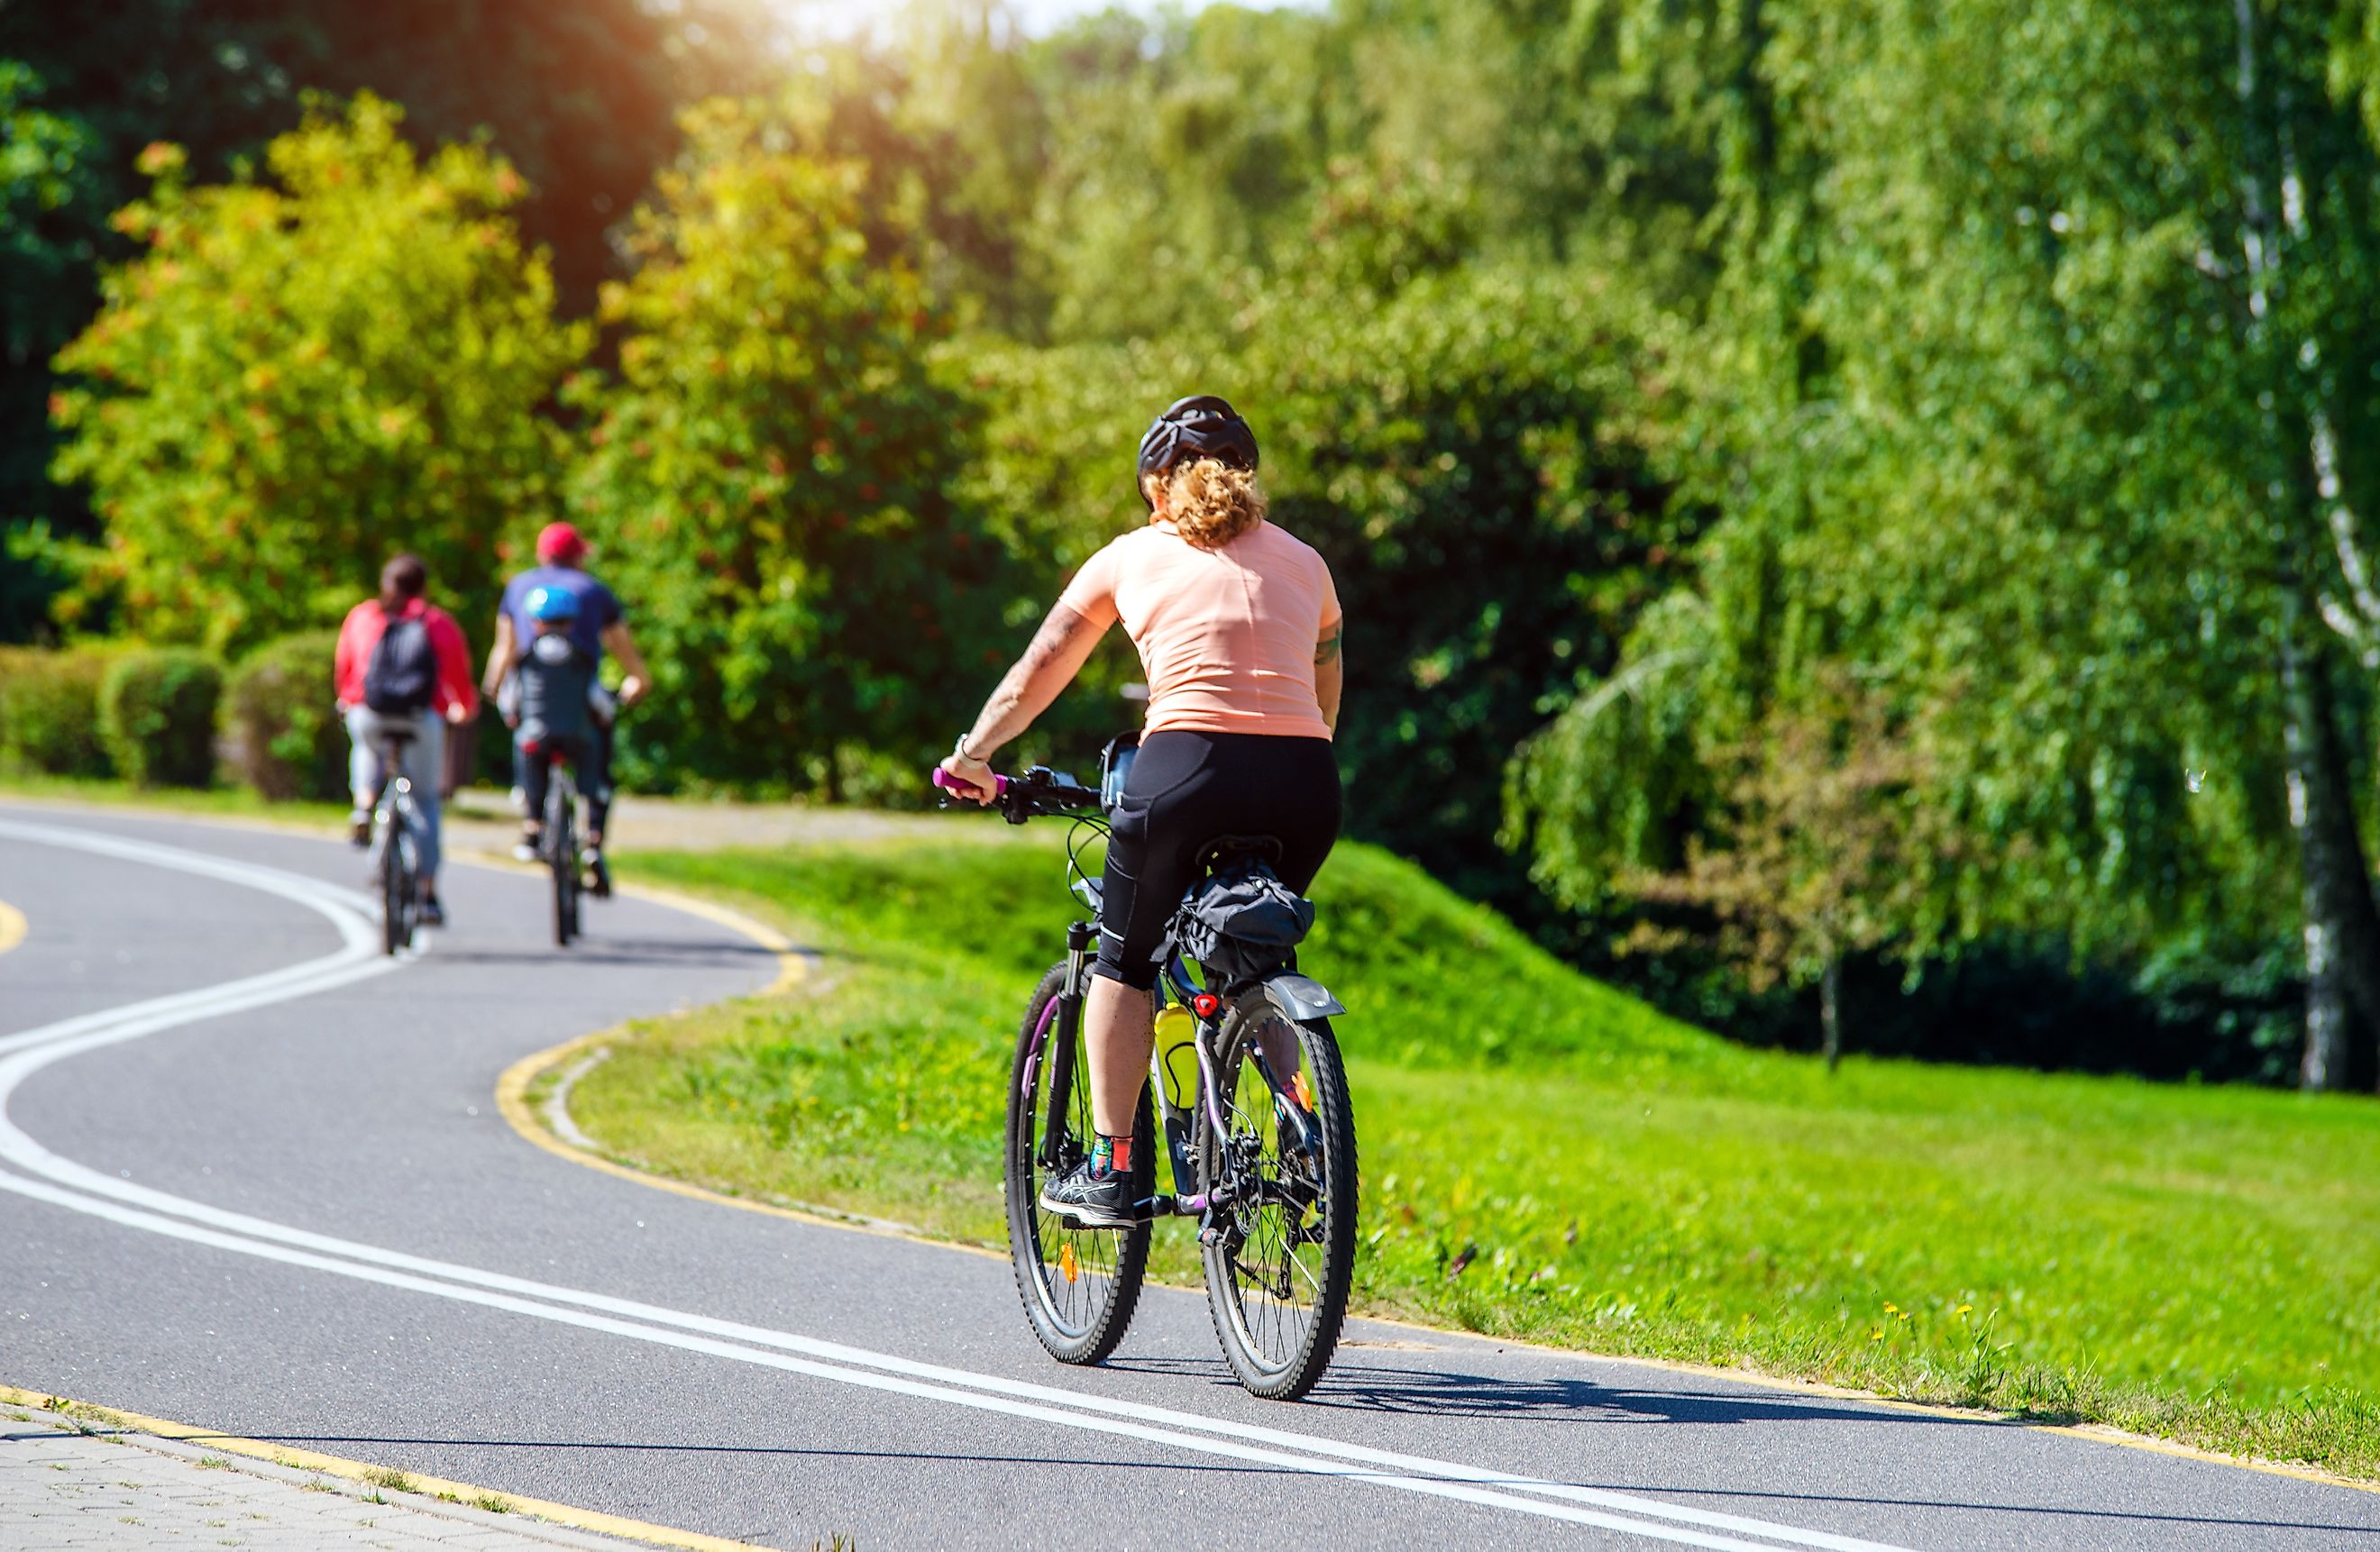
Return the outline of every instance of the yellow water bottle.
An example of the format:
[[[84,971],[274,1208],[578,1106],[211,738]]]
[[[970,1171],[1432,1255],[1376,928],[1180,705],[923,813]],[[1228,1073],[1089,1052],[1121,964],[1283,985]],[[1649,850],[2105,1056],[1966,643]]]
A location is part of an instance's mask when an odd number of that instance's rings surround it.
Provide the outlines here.
[[[1155,1042],[1165,1102],[1172,1110],[1186,1111],[1194,1105],[1198,1085],[1198,1067],[1196,1045],[1196,1021],[1186,1008],[1171,1003],[1157,1013],[1155,1020]]]

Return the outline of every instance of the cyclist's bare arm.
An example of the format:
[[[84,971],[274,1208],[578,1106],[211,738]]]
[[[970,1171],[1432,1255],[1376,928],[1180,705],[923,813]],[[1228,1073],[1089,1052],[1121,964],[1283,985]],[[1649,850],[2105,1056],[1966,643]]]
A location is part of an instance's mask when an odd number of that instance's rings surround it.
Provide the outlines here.
[[[1317,644],[1315,661],[1315,677],[1317,696],[1323,720],[1334,734],[1339,717],[1343,683],[1342,619],[1326,627]]]
[[[621,664],[624,675],[621,687],[621,701],[624,706],[633,705],[643,697],[652,683],[649,671],[624,621],[615,621],[601,632],[601,639],[604,647]]]
[[[973,760],[952,759],[944,762],[953,776],[968,782],[986,803],[992,797],[984,764],[1002,746],[1023,734],[1068,685],[1087,660],[1105,631],[1063,603],[1054,606],[1025,652],[1009,670],[986,703],[963,744]]]
[[[495,626],[493,640],[483,674],[481,685],[482,693],[492,697],[497,694],[504,678],[517,663],[518,645],[510,613],[499,612]]]

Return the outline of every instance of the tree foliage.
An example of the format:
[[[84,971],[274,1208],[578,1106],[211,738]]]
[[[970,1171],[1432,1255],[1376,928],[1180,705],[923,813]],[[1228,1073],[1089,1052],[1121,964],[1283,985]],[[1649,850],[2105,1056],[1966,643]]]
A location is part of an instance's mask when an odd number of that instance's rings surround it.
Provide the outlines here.
[[[61,477],[88,481],[107,527],[105,546],[79,555],[78,608],[115,595],[132,625],[152,637],[235,649],[305,625],[336,622],[395,550],[421,554],[440,592],[477,617],[491,611],[502,531],[530,527],[553,508],[559,449],[540,407],[588,347],[585,329],[556,322],[546,260],[524,249],[506,214],[526,191],[509,164],[480,148],[450,146],[423,160],[398,136],[396,110],[367,96],[342,116],[321,111],[269,148],[266,177],[191,188],[178,148],[159,144],[143,154],[153,189],[118,218],[146,254],[106,276],[103,313],[58,359],[75,384],[56,396],[53,412],[70,438],[58,458]]]
[[[1919,697],[1957,683],[1937,802],[1978,841],[1955,891],[1960,930],[2050,929],[2090,950],[2140,953],[2182,936],[2229,940],[2244,955],[2299,910],[2340,945],[2333,964],[2371,957],[2370,908],[2346,759],[2363,691],[2349,685],[2319,614],[2362,643],[2372,467],[2373,143],[2325,91],[2329,39],[2319,18],[2258,6],[2147,9],[2094,3],[2050,11],[2001,0],[1925,7],[1877,0],[1859,6],[1763,6],[1752,55],[1754,90],[1710,82],[1707,111],[1732,124],[1720,170],[1719,275],[1696,332],[1694,489],[1728,514],[1705,556],[1718,704],[1755,712],[1840,661]],[[1520,791],[1547,875],[1609,865],[1601,810],[1533,780]],[[1587,721],[1573,716],[1534,758],[1576,770]],[[1624,748],[1599,743],[1656,792],[1668,746]]]
[[[606,318],[625,328],[617,385],[586,387],[579,401],[595,418],[573,500],[601,535],[609,580],[631,599],[663,692],[637,725],[637,774],[841,791],[884,762],[904,787],[945,744],[974,679],[995,672],[1007,560],[985,529],[949,493],[967,453],[970,412],[962,395],[934,374],[927,349],[943,326],[900,234],[872,243],[860,200],[867,169],[804,147],[801,125],[761,106],[721,100],[686,118],[687,155],[633,228],[638,274],[607,297]]]

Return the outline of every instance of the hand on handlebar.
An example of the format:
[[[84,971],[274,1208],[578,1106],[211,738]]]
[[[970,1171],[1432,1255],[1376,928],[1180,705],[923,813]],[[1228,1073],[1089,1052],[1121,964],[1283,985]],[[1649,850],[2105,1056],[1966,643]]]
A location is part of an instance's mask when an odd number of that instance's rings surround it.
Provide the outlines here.
[[[620,708],[624,709],[636,706],[645,698],[650,687],[642,677],[631,674],[624,677],[619,685],[618,697]]]
[[[962,799],[974,801],[987,807],[998,799],[1002,782],[985,762],[962,759],[954,754],[943,760],[933,774],[933,784]]]

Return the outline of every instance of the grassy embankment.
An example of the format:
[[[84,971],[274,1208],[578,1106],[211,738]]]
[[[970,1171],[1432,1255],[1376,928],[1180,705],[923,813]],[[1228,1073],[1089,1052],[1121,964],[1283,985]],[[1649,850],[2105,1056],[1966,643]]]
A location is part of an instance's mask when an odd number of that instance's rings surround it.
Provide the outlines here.
[[[1344,847],[1318,888],[1322,918],[1307,961],[1356,1012],[1340,1022],[1357,1101],[1365,1180],[1361,1303],[1375,1312],[1600,1351],[1737,1364],[1922,1399],[2098,1422],[2368,1478],[2380,1473],[2380,1114],[2373,1101],[1852,1060],[1832,1078],[1813,1060],[1736,1049],[1568,970],[1497,919],[1382,853]],[[1002,1243],[996,1161],[1003,1074],[1022,1000],[1067,919],[1053,836],[999,837],[954,820],[949,842],[654,856],[633,864],[641,876],[738,900],[795,928],[826,956],[806,990],[642,1025],[573,1096],[576,1120],[620,1157],[713,1184],[887,1215],[957,1239]],[[1160,1275],[1195,1279],[1189,1236],[1161,1232]]]

